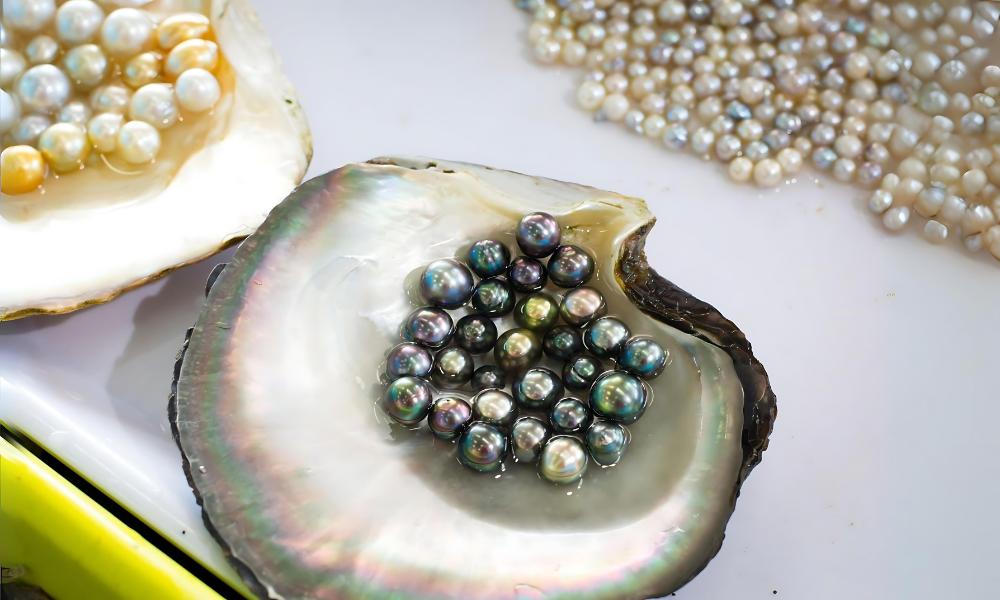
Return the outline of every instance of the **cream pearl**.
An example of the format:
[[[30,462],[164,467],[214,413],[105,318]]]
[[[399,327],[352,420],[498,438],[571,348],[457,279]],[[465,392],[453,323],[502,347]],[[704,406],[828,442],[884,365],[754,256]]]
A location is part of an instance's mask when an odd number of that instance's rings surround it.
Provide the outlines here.
[[[664,117],[656,113],[645,118],[642,125],[644,135],[651,138],[658,139],[662,135],[667,123]]]
[[[140,88],[132,96],[129,107],[129,115],[130,119],[148,123],[159,129],[165,129],[175,124],[179,118],[179,114],[173,91],[170,85],[159,83],[151,83]]]
[[[983,232],[996,223],[996,219],[991,208],[985,205],[980,204],[966,208],[962,221],[962,230],[965,235],[971,235]]]
[[[904,228],[909,221],[910,213],[909,207],[904,206],[900,207],[894,207],[889,209],[884,213],[882,218],[883,224],[889,231],[898,231]]]
[[[55,0],[3,0],[3,20],[5,25],[10,25],[13,29],[31,32],[37,31],[46,25],[52,18],[56,11]]]
[[[59,7],[56,13],[56,35],[63,42],[69,45],[80,44],[91,40],[97,33],[104,19],[104,12],[93,0],[69,0]]]
[[[622,94],[615,93],[607,96],[604,100],[601,106],[601,111],[606,118],[612,121],[618,121],[622,120],[629,109],[629,100]]]
[[[773,159],[765,158],[756,164],[753,169],[753,177],[756,184],[762,187],[773,187],[779,185],[783,179],[783,174],[781,166],[777,161]]]
[[[103,113],[92,117],[87,125],[87,131],[90,142],[97,151],[104,153],[111,153],[117,149],[118,136],[124,119],[121,114],[113,113]]]
[[[61,49],[59,43],[53,38],[47,35],[38,35],[31,40],[24,49],[26,60],[33,65],[50,63],[54,63]]]
[[[175,85],[175,92],[178,104],[185,110],[193,112],[202,112],[210,109],[218,102],[221,92],[219,84],[215,77],[208,71],[197,67],[184,71],[178,78]]]
[[[210,23],[208,17],[199,13],[186,12],[169,16],[160,23],[156,30],[156,36],[159,46],[165,50],[169,50],[185,40],[202,37],[210,32]],[[533,38],[532,41],[536,41],[550,34],[546,32],[544,36]]]
[[[128,85],[137,89],[147,84],[155,82],[160,76],[162,69],[162,57],[156,52],[149,51],[141,53],[131,58],[124,66],[122,72],[122,80]]]
[[[33,66],[20,77],[15,86],[19,98],[23,104],[29,111],[52,113],[68,101],[71,91],[70,81],[62,71],[50,64]]]
[[[923,235],[926,240],[935,244],[940,244],[946,241],[949,234],[949,230],[947,226],[935,220],[931,219],[926,222],[923,229]]]
[[[0,135],[13,128],[20,118],[20,108],[16,99],[4,90],[0,89]]]
[[[113,112],[123,114],[128,110],[131,97],[131,92],[127,87],[116,84],[112,84],[99,87],[92,92],[90,98],[90,104],[94,111],[99,113],[104,112]]]
[[[876,214],[881,214],[888,210],[893,205],[893,195],[889,191],[880,189],[873,192],[868,201],[868,207],[870,211]]]
[[[99,84],[104,79],[108,66],[108,61],[100,47],[95,44],[84,44],[71,49],[64,57],[63,64],[65,71],[78,88],[89,89]]]
[[[19,120],[11,130],[11,137],[14,143],[35,146],[41,133],[51,125],[51,121],[48,117],[41,115],[27,115]]]
[[[23,56],[18,51],[0,47],[0,86],[9,89],[11,84],[23,73],[27,65]]]
[[[84,127],[91,116],[91,111],[89,106],[85,103],[79,100],[75,100],[67,103],[59,112],[57,116],[57,122],[68,123]]]
[[[48,164],[57,173],[69,172],[81,168],[89,153],[90,147],[85,130],[80,126],[68,123],[55,123],[45,130],[39,137],[38,148]]]
[[[136,54],[144,50],[150,45],[153,31],[153,22],[146,12],[132,8],[120,8],[110,13],[102,24],[100,32],[102,45],[111,54],[122,57]]]
[[[152,125],[142,121],[130,121],[121,126],[117,139],[118,153],[124,160],[132,164],[145,164],[151,162],[156,156],[160,148],[160,134]]]
[[[576,97],[578,104],[583,108],[587,110],[596,110],[601,104],[605,98],[606,92],[602,83],[594,81],[585,81],[579,86]]]
[[[801,153],[797,150],[793,148],[785,148],[778,152],[776,158],[783,171],[787,175],[792,175],[796,174],[800,171],[803,164],[803,159]]]
[[[737,157],[730,162],[728,168],[728,173],[731,179],[737,182],[745,182],[749,181],[754,171],[754,164],[750,159],[743,157]]]

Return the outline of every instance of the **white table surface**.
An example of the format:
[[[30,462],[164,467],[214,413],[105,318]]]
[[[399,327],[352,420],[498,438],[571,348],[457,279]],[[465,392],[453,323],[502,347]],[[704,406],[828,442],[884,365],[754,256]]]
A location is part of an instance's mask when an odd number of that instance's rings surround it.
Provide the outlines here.
[[[720,555],[678,597],[693,599],[784,598],[983,598],[1000,588],[1000,480],[996,457],[1000,456],[1000,265],[986,257],[970,258],[958,247],[931,247],[913,231],[891,237],[865,212],[863,192],[809,176],[774,192],[728,184],[720,166],[666,150],[610,124],[596,124],[571,105],[576,73],[532,64],[524,47],[525,17],[508,2],[297,2],[257,0],[258,9],[310,119],[316,150],[309,176],[382,154],[415,154],[462,160],[583,183],[646,198],[659,220],[647,247],[652,264],[665,276],[715,305],[744,329],[769,372],[778,398],[779,416],[769,450],[746,484]],[[33,318],[0,325],[0,417],[35,437],[224,577],[233,576],[203,528],[166,421],[166,400],[175,352],[199,308],[204,280],[215,260],[209,260],[99,307],[60,317]]]

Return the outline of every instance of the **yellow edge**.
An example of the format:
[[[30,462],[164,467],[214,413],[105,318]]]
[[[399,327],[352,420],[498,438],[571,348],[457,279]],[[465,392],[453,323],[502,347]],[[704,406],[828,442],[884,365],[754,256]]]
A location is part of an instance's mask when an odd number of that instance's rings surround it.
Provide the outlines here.
[[[71,599],[219,599],[219,595],[28,452],[0,437],[0,564],[17,572],[23,570],[18,582],[39,586],[54,598]]]

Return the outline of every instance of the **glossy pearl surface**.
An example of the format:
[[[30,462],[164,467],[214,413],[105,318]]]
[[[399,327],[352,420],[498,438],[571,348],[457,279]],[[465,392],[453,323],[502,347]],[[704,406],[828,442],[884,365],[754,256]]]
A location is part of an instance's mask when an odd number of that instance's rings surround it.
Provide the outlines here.
[[[527,329],[518,328],[509,330],[501,335],[498,339],[494,350],[494,357],[498,366],[507,373],[517,373],[529,368],[542,354],[541,342],[535,333]]]
[[[52,37],[45,35],[38,35],[31,40],[25,48],[24,53],[25,57],[29,63],[33,65],[51,63],[55,61],[61,49],[59,43]]]
[[[489,239],[477,241],[470,247],[467,258],[470,268],[478,275],[483,278],[495,277],[505,273],[510,263],[511,255],[509,249],[499,241]]]
[[[604,370],[603,366],[599,359],[585,354],[581,354],[572,358],[564,365],[562,375],[563,382],[567,388],[577,390],[588,389],[596,379]]]
[[[540,455],[542,449],[550,434],[549,429],[543,421],[535,417],[527,416],[516,420],[512,427],[510,437],[511,451],[516,461],[524,463],[534,463]]]
[[[448,347],[438,352],[434,358],[434,363],[431,370],[431,380],[440,387],[458,387],[470,382],[474,369],[473,359],[469,352],[459,347]]]
[[[11,130],[12,141],[16,144],[36,145],[38,139],[42,132],[51,125],[51,120],[47,117],[43,115],[29,115],[22,118],[15,124]],[[7,110],[4,105],[3,110]],[[1,91],[0,94],[6,94]]]
[[[170,85],[161,83],[149,83],[138,89],[131,97],[129,108],[129,119],[146,122],[158,129],[166,129],[175,124],[180,116],[173,90]]]
[[[514,320],[519,326],[538,331],[546,331],[554,325],[558,318],[559,302],[552,296],[544,292],[536,292],[519,299],[514,308]]]
[[[208,17],[199,13],[186,12],[172,15],[163,20],[157,27],[155,34],[158,45],[167,51],[185,40],[203,37],[210,32],[210,23]]]
[[[24,57],[19,53],[10,49],[0,47],[0,84],[3,88],[10,89],[10,85],[23,73],[27,65]]]
[[[418,424],[429,412],[432,400],[432,391],[430,385],[422,379],[411,377],[402,377],[391,382],[381,400],[380,406],[393,420],[405,426],[412,426]]]
[[[557,286],[569,288],[576,287],[585,283],[592,277],[595,267],[593,257],[580,247],[572,245],[565,245],[559,247],[549,259],[547,267],[549,280]]]
[[[56,12],[55,0],[3,0],[3,17],[4,25],[10,25],[13,29],[30,32],[39,30],[50,21]]]
[[[89,154],[90,146],[85,130],[77,125],[66,123],[54,123],[39,136],[38,149],[51,168],[58,173],[63,173],[79,169]]]
[[[519,256],[512,261],[508,270],[508,279],[516,291],[523,293],[528,293],[538,291],[544,287],[547,280],[547,272],[543,263],[536,259],[524,256]]]
[[[434,261],[427,266],[421,274],[419,286],[421,295],[425,301],[434,306],[445,308],[456,308],[466,303],[469,299],[473,291],[473,278],[469,269],[461,263],[452,259],[442,259]]]
[[[96,36],[104,19],[104,12],[93,0],[69,0],[60,6],[56,13],[56,35],[60,40],[68,45],[74,45],[87,42]]]
[[[510,394],[498,389],[488,389],[480,392],[471,400],[474,420],[485,422],[506,430],[512,425],[517,415],[517,409],[514,399]]]
[[[584,349],[580,332],[572,327],[561,325],[555,327],[547,332],[543,339],[543,350],[545,354],[551,358],[558,360],[567,360]]]
[[[63,59],[63,65],[66,73],[78,89],[89,89],[99,84],[104,78],[108,68],[108,61],[100,47],[95,44],[84,44],[73,48],[67,52]]]
[[[463,430],[472,419],[472,408],[466,400],[458,397],[447,396],[436,399],[431,406],[428,417],[428,425],[434,435],[440,439],[451,441],[457,439]]]
[[[465,466],[480,472],[493,472],[499,470],[507,451],[507,438],[496,426],[480,422],[475,422],[461,434],[458,444],[458,459]]]
[[[483,365],[475,370],[472,377],[471,382],[473,389],[479,391],[492,388],[503,388],[506,384],[506,375],[503,370],[494,365]]]
[[[148,123],[141,121],[130,121],[122,125],[118,133],[117,146],[118,153],[126,162],[136,165],[146,164],[154,160],[160,148],[161,142],[160,135],[157,129]]]
[[[607,314],[607,307],[603,295],[597,290],[591,287],[583,286],[568,291],[563,297],[560,307],[560,314],[565,322],[575,326],[585,326],[595,319]]]
[[[414,343],[404,342],[391,349],[387,356],[385,371],[387,377],[392,380],[405,376],[424,377],[428,376],[433,365],[433,358],[428,350]]]
[[[466,315],[457,322],[455,329],[454,337],[457,344],[471,353],[478,354],[492,350],[497,340],[498,334],[496,326],[490,318],[482,315]]]
[[[588,428],[585,439],[587,447],[592,458],[599,464],[603,466],[615,465],[621,458],[627,449],[630,442],[630,434],[625,426],[613,421],[597,420]]]
[[[538,473],[544,479],[553,483],[564,485],[575,483],[580,480],[586,471],[588,463],[588,456],[583,444],[575,437],[560,435],[551,438],[543,448],[538,463]]]
[[[598,377],[591,389],[589,397],[590,406],[594,413],[603,417],[626,424],[632,424],[641,417],[646,408],[647,402],[647,395],[646,390],[641,381],[631,374],[621,371],[611,371]]]
[[[156,52],[149,51],[141,53],[133,57],[126,62],[122,70],[122,78],[125,83],[134,88],[140,88],[145,85],[155,82],[160,76],[162,69],[162,57]]]
[[[626,341],[618,355],[617,362],[622,369],[645,379],[652,379],[660,375],[667,363],[668,357],[667,351],[657,342],[648,336],[635,336]]]
[[[153,28],[153,22],[146,12],[132,8],[119,8],[108,15],[101,27],[100,34],[102,46],[112,54],[123,57],[136,54],[144,50],[150,45]]]
[[[505,279],[495,278],[480,281],[472,293],[471,304],[474,311],[480,314],[490,317],[499,317],[510,313],[514,308],[516,297],[514,290]]]
[[[15,127],[20,118],[20,110],[16,99],[4,90],[0,88],[0,134],[5,133]]]
[[[50,64],[43,64],[29,68],[18,80],[15,87],[18,96],[27,112],[32,111],[47,113],[54,112],[68,101],[71,91],[71,84],[69,79],[61,70]]]
[[[170,51],[164,62],[164,73],[171,78],[176,78],[186,70],[196,68],[212,71],[217,67],[219,54],[217,45],[213,42],[201,39],[189,39],[179,44]]]
[[[515,234],[518,245],[526,255],[536,258],[547,256],[556,250],[561,240],[561,231],[558,223],[552,215],[541,212],[535,212],[525,216],[519,221]]]
[[[591,418],[591,412],[585,403],[575,398],[563,398],[554,404],[549,413],[549,418],[555,431],[562,433],[575,433],[584,429],[589,425]]]
[[[600,358],[616,356],[630,335],[630,331],[625,323],[614,317],[605,316],[595,320],[585,331],[583,337],[585,347]]]
[[[175,91],[178,103],[183,109],[192,112],[203,112],[212,108],[218,101],[221,96],[221,91],[218,81],[212,73],[202,68],[191,68],[181,73],[175,84]]]
[[[549,369],[542,367],[535,367],[528,370],[519,378],[515,382],[512,387],[513,395],[519,407],[526,409],[548,409],[563,394],[563,385],[558,375]]]
[[[401,335],[404,340],[432,348],[437,348],[446,344],[452,336],[453,322],[451,316],[444,310],[434,307],[422,307],[411,312],[404,321],[401,330]]]
[[[90,94],[90,103],[93,110],[98,113],[109,112],[124,114],[128,109],[131,96],[131,92],[127,87],[116,84],[109,84],[97,88]]]
[[[25,145],[15,145],[3,149],[0,155],[0,190],[6,194],[15,194],[26,193],[36,189],[41,185],[45,175],[45,164],[41,153],[33,147]]]

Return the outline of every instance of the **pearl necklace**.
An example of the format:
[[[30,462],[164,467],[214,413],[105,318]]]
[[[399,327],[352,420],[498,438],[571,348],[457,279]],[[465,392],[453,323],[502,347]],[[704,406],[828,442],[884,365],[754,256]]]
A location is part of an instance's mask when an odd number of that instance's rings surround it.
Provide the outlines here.
[[[670,148],[725,162],[730,179],[771,188],[798,174],[806,161],[839,180],[873,190],[867,205],[890,232],[903,230],[916,213],[924,219],[923,237],[931,243],[942,244],[954,233],[971,253],[986,250],[1000,261],[1000,46],[997,33],[1000,3],[966,0],[885,3],[868,0],[799,1],[793,0],[516,0],[516,5],[534,16],[527,35],[536,59],[545,64],[559,63],[586,69],[575,100],[598,121],[615,121]]]

